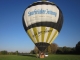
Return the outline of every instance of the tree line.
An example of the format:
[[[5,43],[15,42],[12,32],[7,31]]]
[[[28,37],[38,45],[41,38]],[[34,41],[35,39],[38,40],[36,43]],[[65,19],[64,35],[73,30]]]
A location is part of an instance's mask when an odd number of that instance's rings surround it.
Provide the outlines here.
[[[55,43],[53,43],[46,48],[44,52],[50,54],[80,54],[80,41],[74,46],[76,47],[65,47],[67,46],[61,47],[57,47],[59,46]],[[31,54],[35,54],[39,53],[39,51],[37,47],[35,46],[33,50],[30,51],[30,53],[21,53],[17,51],[13,52],[9,52],[5,50],[4,51],[0,51],[0,55],[24,55]]]
[[[0,50],[0,55],[18,55],[19,52],[17,51],[13,52],[9,52],[5,50],[1,51]]]
[[[55,43],[53,43],[46,48],[44,52],[46,53],[46,52],[50,54],[80,54],[80,41],[74,46],[76,47],[65,47],[67,46],[61,47],[57,47],[59,46]],[[39,51],[37,47],[35,45],[35,48],[29,53],[35,54],[39,53]]]

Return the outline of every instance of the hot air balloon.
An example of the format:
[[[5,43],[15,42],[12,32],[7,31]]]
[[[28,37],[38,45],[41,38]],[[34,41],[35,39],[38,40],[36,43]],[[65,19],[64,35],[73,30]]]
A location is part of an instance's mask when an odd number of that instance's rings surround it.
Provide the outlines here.
[[[54,3],[49,1],[38,1],[30,5],[25,9],[22,19],[24,28],[27,33],[33,42],[38,48],[42,53],[52,42],[53,42],[60,32],[61,28],[62,28],[63,20],[63,16],[62,12],[58,6]]]

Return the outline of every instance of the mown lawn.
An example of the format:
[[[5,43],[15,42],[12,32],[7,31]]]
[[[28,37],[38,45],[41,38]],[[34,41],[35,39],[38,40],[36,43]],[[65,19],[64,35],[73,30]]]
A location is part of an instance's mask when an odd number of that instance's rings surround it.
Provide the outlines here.
[[[80,60],[80,55],[48,55],[50,56],[42,59],[38,58],[37,59],[35,55],[26,56],[14,55],[0,55],[0,60]]]

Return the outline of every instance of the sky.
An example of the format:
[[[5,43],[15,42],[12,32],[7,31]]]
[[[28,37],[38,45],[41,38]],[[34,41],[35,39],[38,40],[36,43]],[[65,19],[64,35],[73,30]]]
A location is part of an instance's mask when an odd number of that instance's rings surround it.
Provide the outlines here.
[[[25,31],[23,27],[22,20],[22,16],[24,12],[24,11],[28,6],[34,2],[39,1],[37,0],[0,0],[0,51],[5,50],[12,52],[10,51],[16,51],[18,50],[20,52],[29,52],[34,49],[34,45],[35,46],[33,42],[31,40]],[[75,47],[76,45],[80,40],[80,0],[48,0],[55,3],[61,10],[63,14],[64,21],[63,22],[63,26],[58,36],[54,41],[53,43],[55,43],[60,47],[66,46],[69,47]]]

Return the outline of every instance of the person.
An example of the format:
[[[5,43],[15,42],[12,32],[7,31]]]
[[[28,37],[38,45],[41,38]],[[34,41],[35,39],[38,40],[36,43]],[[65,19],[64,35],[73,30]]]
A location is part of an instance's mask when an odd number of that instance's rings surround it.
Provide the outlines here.
[[[39,58],[39,54],[37,52],[37,58]]]
[[[44,58],[45,57],[43,52],[40,53],[40,58]]]

